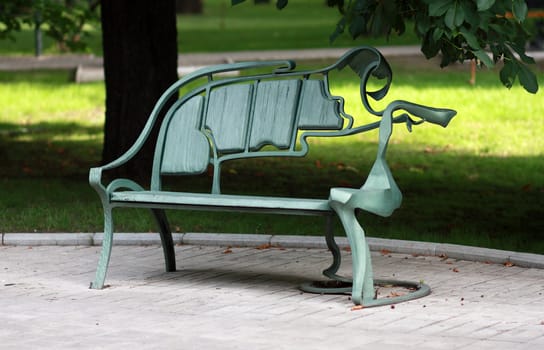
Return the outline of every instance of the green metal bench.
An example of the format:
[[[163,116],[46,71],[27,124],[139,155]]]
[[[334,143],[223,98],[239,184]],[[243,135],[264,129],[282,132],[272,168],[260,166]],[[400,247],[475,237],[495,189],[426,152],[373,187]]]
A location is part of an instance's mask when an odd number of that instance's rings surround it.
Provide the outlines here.
[[[167,271],[175,271],[176,265],[172,236],[164,209],[209,210],[331,216],[336,213],[342,222],[351,247],[353,264],[353,279],[347,279],[336,274],[340,264],[340,252],[329,225],[326,234],[327,244],[333,255],[333,264],[322,273],[336,282],[340,287],[328,288],[313,284],[302,286],[305,291],[321,293],[351,292],[353,303],[368,306],[389,304],[426,295],[431,291],[428,286],[417,283],[396,282],[414,288],[415,292],[402,297],[383,299],[375,299],[374,283],[393,283],[389,281],[374,281],[369,252],[364,233],[355,216],[355,211],[361,209],[383,216],[389,216],[401,204],[402,196],[386,163],[385,154],[394,123],[405,123],[408,127],[426,121],[445,127],[456,112],[452,110],[432,108],[400,100],[389,103],[384,110],[375,110],[370,102],[380,100],[387,94],[392,78],[391,69],[382,55],[375,48],[361,47],[348,52],[332,65],[319,70],[297,71],[293,61],[269,61],[225,64],[201,69],[181,79],[166,90],[155,106],[141,134],[132,147],[118,159],[106,165],[91,169],[89,179],[91,185],[98,193],[103,206],[105,223],[103,245],[94,282],[90,286],[99,289],[103,287],[112,247],[113,227],[112,209],[118,207],[150,208],[156,219],[163,247]],[[376,159],[368,177],[361,188],[331,188],[328,198],[318,199],[221,194],[221,165],[230,160],[259,157],[304,157],[309,150],[309,137],[342,137],[373,130],[379,128],[379,141]],[[103,185],[103,172],[121,166],[137,154],[148,137],[160,114],[173,96],[177,96],[181,88],[195,85],[195,81],[201,82],[170,105],[161,124],[157,140],[149,190],[132,180],[119,178]],[[329,92],[329,72],[351,67],[360,80],[360,95],[365,108],[377,120],[364,124],[344,112],[344,99]],[[213,166],[213,184],[210,193],[175,192],[163,190],[161,184],[163,176],[200,174],[206,171]],[[383,83],[382,87],[372,91],[367,91],[367,83],[372,76]],[[241,72],[246,74],[224,76],[225,72]],[[265,70],[265,73],[250,73]]]

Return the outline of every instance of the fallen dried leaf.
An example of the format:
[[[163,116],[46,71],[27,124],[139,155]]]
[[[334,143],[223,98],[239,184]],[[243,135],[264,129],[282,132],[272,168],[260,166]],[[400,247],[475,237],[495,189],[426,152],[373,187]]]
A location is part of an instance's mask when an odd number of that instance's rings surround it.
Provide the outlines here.
[[[515,264],[510,261],[506,261],[503,265],[506,267],[513,267],[514,265]]]
[[[362,305],[356,305],[352,307],[351,310],[352,311],[361,310],[365,307]]]
[[[386,249],[381,249],[380,252],[382,255],[387,255],[391,254],[391,251]]]
[[[457,268],[453,268],[452,271],[456,273],[460,272],[459,271]]]
[[[260,245],[255,248],[259,250],[269,249],[273,246],[269,243],[265,243],[265,244]]]
[[[323,168],[323,166],[320,160],[316,160],[315,163],[315,167],[319,169]]]
[[[347,252],[351,252],[351,247],[347,246],[349,247],[345,247],[343,250]]]
[[[232,253],[231,247],[228,247],[227,249],[223,251],[223,254],[227,254]]]

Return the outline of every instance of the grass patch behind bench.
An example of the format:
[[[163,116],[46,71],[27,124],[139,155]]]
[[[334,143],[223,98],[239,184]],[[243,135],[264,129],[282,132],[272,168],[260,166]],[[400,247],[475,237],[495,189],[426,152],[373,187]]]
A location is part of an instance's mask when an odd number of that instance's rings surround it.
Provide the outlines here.
[[[196,52],[253,50],[282,49],[294,49],[330,47],[329,37],[335,29],[340,16],[337,9],[327,7],[324,1],[306,0],[293,1],[282,11],[277,10],[274,1],[256,6],[251,1],[232,7],[229,0],[204,0],[203,5],[203,13],[199,15],[177,15],[178,50],[183,53]],[[0,49],[0,55],[34,55],[34,28],[26,25],[21,32],[14,33],[15,41],[3,40]],[[412,26],[408,25],[407,33],[400,37],[393,34],[388,42],[386,38],[364,38],[365,45],[404,45],[415,44],[419,42],[412,30]],[[101,27],[100,23],[88,23],[86,28],[90,36],[85,38],[88,45],[87,52],[102,56]],[[362,38],[355,41],[346,34],[335,40],[332,47],[349,47],[363,44]],[[61,53],[53,40],[43,35],[43,54],[56,54]]]
[[[401,124],[395,128],[388,153],[389,163],[404,195],[403,206],[390,218],[383,219],[363,212],[360,217],[364,228],[370,236],[455,243],[531,252],[544,253],[544,213],[542,207],[544,196],[544,149],[541,94],[531,95],[516,87],[509,91],[502,87],[493,73],[479,72],[477,87],[466,85],[468,71],[454,70],[438,73],[430,69],[405,70],[398,65],[389,100],[400,98],[435,106],[447,106],[458,110],[458,115],[447,129],[432,125],[415,126],[412,135]],[[102,83],[78,85],[69,83],[67,72],[0,73],[0,157],[4,160],[0,172],[0,232],[98,232],[102,230],[102,213],[98,198],[87,182],[88,168],[99,163],[102,137],[104,94]],[[258,191],[268,194],[300,194],[325,199],[331,186],[361,186],[376,153],[376,133],[368,133],[348,139],[315,139],[309,158],[292,160],[260,159],[226,164],[223,177],[225,192]],[[173,231],[186,232],[231,232],[285,234],[322,234],[324,218],[270,215],[169,211]],[[150,216],[138,209],[120,209],[115,212],[118,231],[143,232],[156,230]],[[343,72],[334,88],[353,101],[347,108],[354,116],[360,112],[357,84]],[[211,179],[205,175],[183,182],[185,186],[204,189]]]

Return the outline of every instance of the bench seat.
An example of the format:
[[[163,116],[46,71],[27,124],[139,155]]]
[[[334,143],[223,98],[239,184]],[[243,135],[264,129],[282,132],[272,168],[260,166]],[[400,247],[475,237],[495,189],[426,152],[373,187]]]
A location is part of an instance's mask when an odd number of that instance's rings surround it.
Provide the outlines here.
[[[230,208],[233,211],[262,212],[307,215],[326,215],[332,213],[332,209],[329,205],[329,200],[321,199],[299,198],[259,196],[216,194],[204,193],[176,192],[162,191],[120,191],[111,193],[110,200],[113,206],[124,207],[135,207],[140,206],[148,208],[177,208],[209,210],[218,209],[224,211]]]

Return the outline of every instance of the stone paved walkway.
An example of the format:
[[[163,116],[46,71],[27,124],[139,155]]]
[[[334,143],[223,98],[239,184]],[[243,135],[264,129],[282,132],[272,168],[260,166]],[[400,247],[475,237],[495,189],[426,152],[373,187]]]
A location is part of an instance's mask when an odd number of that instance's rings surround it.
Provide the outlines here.
[[[296,286],[302,282],[321,278],[320,270],[328,266],[331,257],[326,250],[299,248],[280,249],[232,248],[191,245],[176,245],[178,272],[164,273],[161,247],[156,245],[144,246],[114,246],[107,283],[111,286],[103,290],[89,290],[88,286],[93,277],[100,248],[95,246],[0,246],[0,349],[128,349],[459,349],[544,349],[544,270],[458,260],[449,258],[373,252],[373,261],[376,277],[424,281],[432,287],[432,294],[421,299],[388,307],[353,310],[348,295],[330,296],[301,293]],[[344,271],[350,271],[349,256],[345,256]]]

